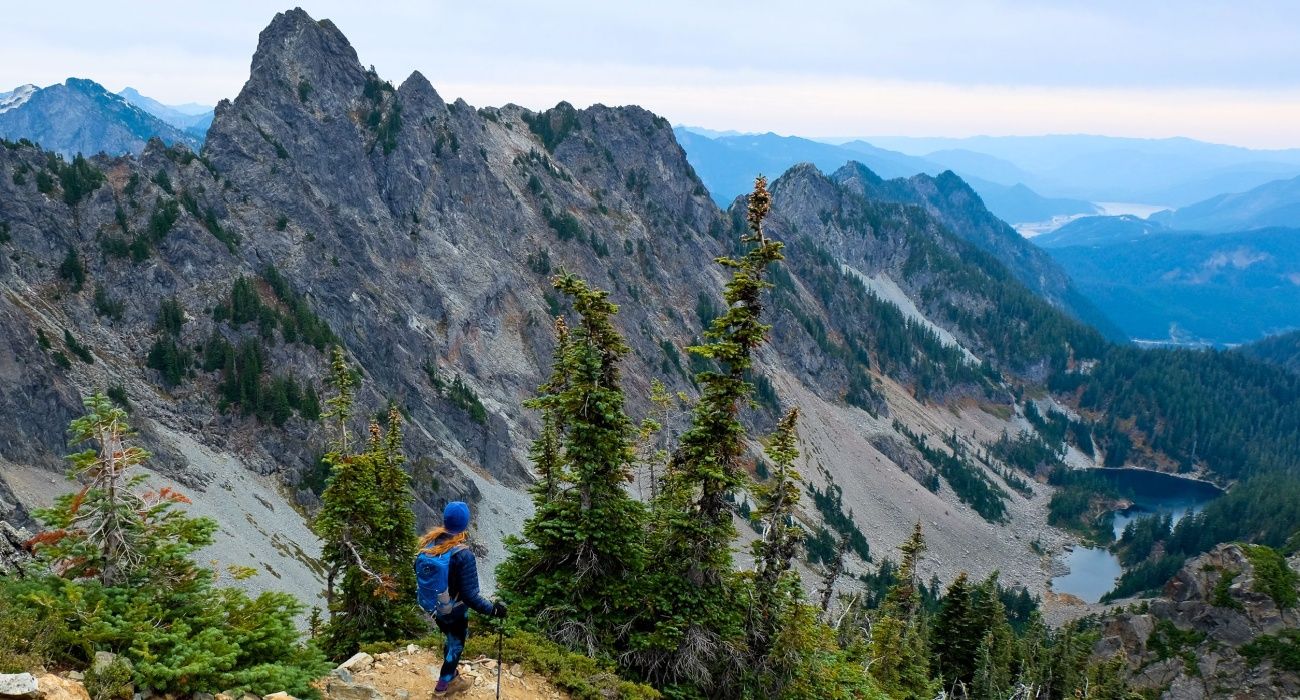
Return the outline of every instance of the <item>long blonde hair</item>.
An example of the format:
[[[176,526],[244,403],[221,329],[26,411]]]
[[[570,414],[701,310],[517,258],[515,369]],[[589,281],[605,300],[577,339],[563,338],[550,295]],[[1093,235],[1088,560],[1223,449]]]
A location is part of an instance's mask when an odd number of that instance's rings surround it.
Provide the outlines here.
[[[435,556],[439,556],[454,547],[464,544],[467,539],[468,530],[453,535],[447,531],[445,527],[438,526],[431,529],[420,538],[419,545],[421,552]],[[437,540],[445,537],[441,542]]]

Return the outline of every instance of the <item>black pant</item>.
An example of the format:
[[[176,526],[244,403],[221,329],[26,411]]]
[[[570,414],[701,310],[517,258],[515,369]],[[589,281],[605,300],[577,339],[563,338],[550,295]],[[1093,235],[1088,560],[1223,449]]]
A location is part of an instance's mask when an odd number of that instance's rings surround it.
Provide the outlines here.
[[[438,628],[445,635],[444,654],[444,660],[440,674],[440,681],[450,681],[455,677],[459,660],[463,652],[468,633],[468,618],[466,608],[462,605],[457,605],[449,615],[434,616],[434,620]]]

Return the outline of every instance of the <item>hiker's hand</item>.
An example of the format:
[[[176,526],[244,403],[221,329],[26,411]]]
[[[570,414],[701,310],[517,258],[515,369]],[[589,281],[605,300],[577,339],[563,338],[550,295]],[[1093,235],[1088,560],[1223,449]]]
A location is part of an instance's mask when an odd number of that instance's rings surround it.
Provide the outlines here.
[[[493,616],[497,618],[505,618],[507,614],[507,607],[505,603],[500,601],[495,601],[493,609]]]

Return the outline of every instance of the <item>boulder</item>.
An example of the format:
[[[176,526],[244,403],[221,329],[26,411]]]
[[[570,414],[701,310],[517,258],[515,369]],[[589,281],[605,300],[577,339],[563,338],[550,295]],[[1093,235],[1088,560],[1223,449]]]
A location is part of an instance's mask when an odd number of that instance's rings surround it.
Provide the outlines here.
[[[350,658],[339,665],[336,670],[340,669],[345,670],[351,673],[356,673],[370,669],[374,665],[375,661],[374,657],[367,653],[363,652],[358,652]]]
[[[97,651],[95,653],[91,668],[96,674],[102,674],[115,663],[120,662],[131,668],[130,660],[107,651]]]
[[[39,690],[36,678],[31,673],[19,673],[17,674],[0,674],[0,697],[7,698],[35,697],[39,694]]]
[[[326,685],[324,695],[331,700],[383,700],[384,696],[372,686],[356,683],[351,683],[340,680],[331,679]]]
[[[52,674],[44,674],[37,679],[41,700],[90,700],[89,693],[83,684],[75,680],[62,678]]]
[[[298,700],[295,697],[285,692],[281,691],[264,696],[261,700]]]

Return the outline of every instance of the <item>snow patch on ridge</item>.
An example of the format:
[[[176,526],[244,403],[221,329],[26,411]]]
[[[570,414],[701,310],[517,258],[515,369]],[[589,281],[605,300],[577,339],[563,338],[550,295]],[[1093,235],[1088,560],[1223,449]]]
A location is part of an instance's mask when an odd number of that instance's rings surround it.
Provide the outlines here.
[[[885,274],[868,275],[849,265],[842,263],[842,269],[860,280],[871,293],[884,300],[893,304],[910,319],[921,324],[936,334],[943,344],[960,350],[970,364],[981,364],[980,359],[960,344],[952,333],[933,322],[925,316],[900,286]]]
[[[2,113],[19,107],[26,103],[39,89],[36,85],[30,84],[20,86],[11,92],[3,94],[0,98],[0,113]]]

